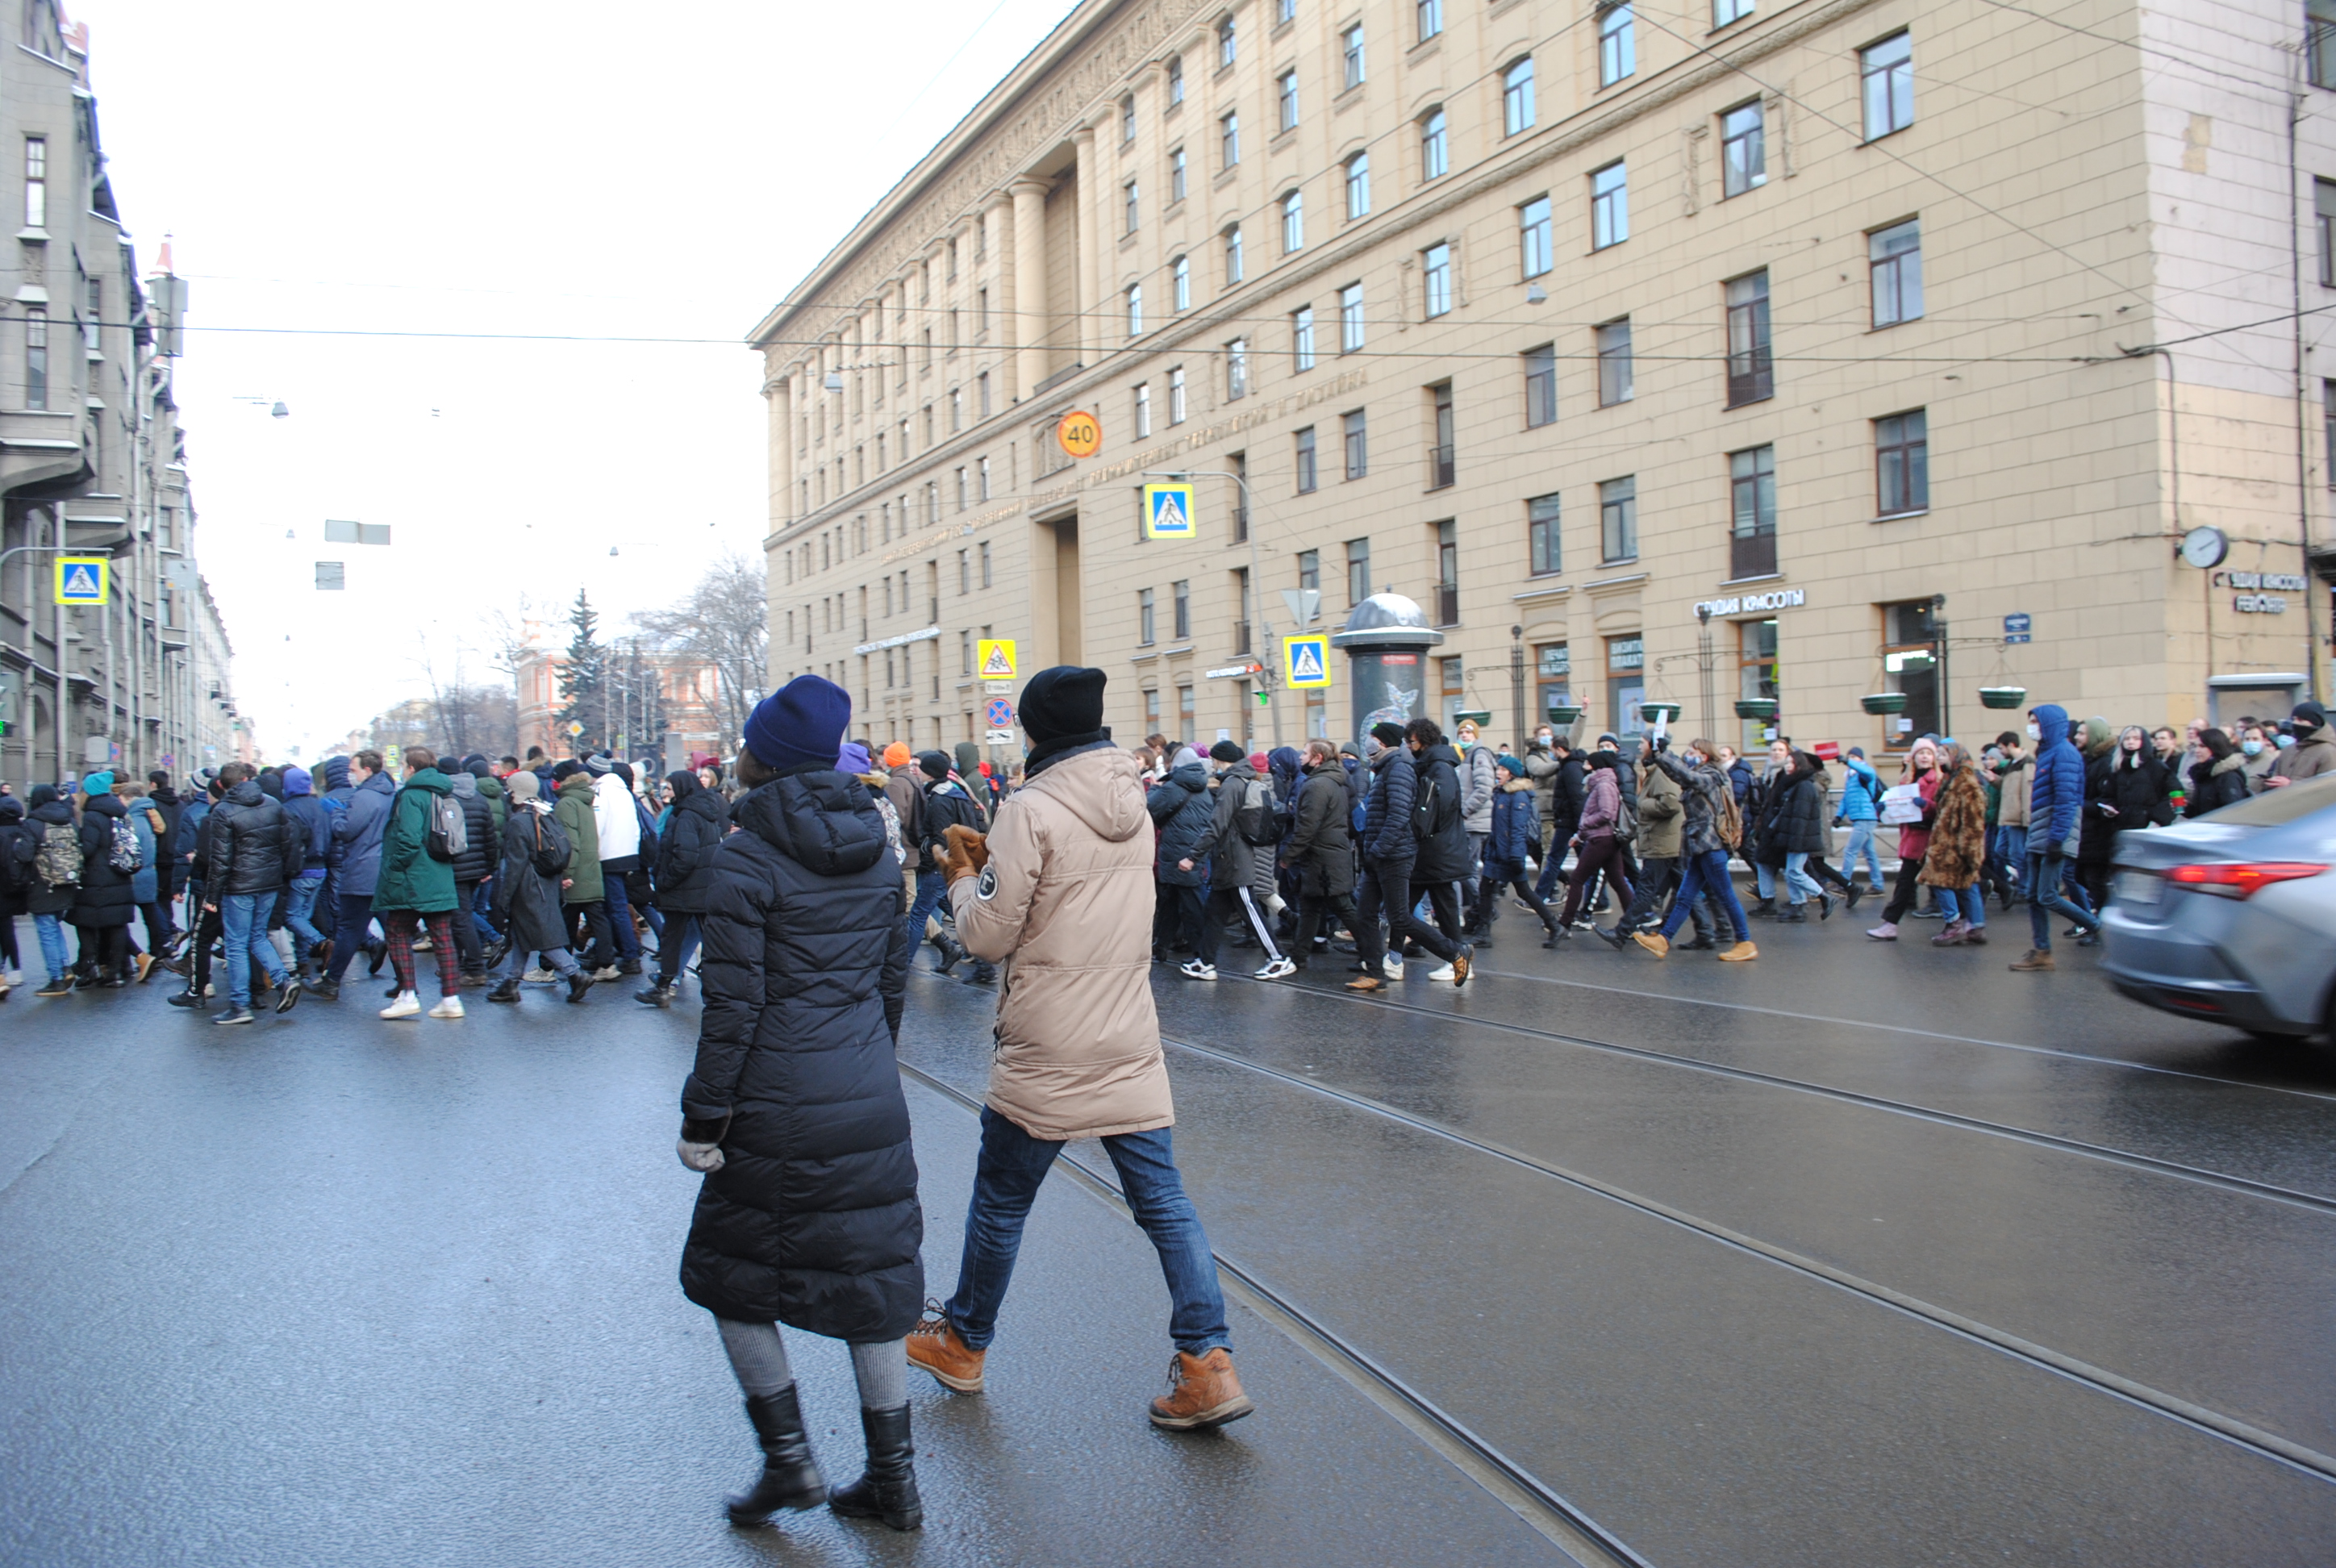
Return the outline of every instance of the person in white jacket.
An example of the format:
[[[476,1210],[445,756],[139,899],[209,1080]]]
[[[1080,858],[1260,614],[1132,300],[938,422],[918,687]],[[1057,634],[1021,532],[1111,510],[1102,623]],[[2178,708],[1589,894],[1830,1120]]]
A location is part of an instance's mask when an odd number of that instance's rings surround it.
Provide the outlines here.
[[[622,765],[601,755],[586,758],[586,766],[594,781],[594,816],[604,882],[603,906],[615,945],[615,965],[597,971],[595,979],[607,979],[641,972],[642,946],[635,930],[626,882],[627,875],[639,868],[641,849],[638,814],[627,778],[617,771]]]

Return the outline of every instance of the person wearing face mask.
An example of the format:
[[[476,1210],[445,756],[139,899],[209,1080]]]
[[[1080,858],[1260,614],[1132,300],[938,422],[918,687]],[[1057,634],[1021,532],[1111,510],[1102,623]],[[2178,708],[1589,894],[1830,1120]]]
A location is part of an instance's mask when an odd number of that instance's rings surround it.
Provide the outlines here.
[[[2079,877],[2096,911],[2106,908],[2116,841],[2123,833],[2143,826],[2165,826],[2173,821],[2168,770],[2159,759],[2147,734],[2138,726],[2127,726],[2117,734],[2105,772],[2088,771],[2088,816],[2098,823],[2098,831],[2088,831],[2079,850]]]
[[[1998,796],[1996,826],[1991,835],[1990,851],[2004,872],[2004,907],[2007,911],[2024,882],[2029,824],[2030,820],[2030,760],[2020,736],[2008,731],[1998,735],[1993,749],[1997,758],[1988,768]]]
[[[1899,824],[1900,868],[1890,903],[1884,907],[1880,925],[1865,933],[1873,940],[1897,940],[1899,923],[1914,906],[1922,862],[1935,815],[1937,791],[1943,781],[1936,745],[1927,737],[1916,741],[1909,753],[1899,784],[1915,788],[1913,800],[1920,815]]]
[[[1984,894],[1980,881],[1985,856],[1985,791],[1967,748],[1952,742],[1944,745],[1934,822],[1927,842],[1919,880],[1935,891],[1947,922],[1932,940],[1932,946],[1985,945]]]
[[[2199,817],[2247,798],[2248,790],[2244,767],[2247,758],[2219,727],[2201,730],[2188,771],[2189,787],[2185,813],[2188,818]]]
[[[1697,899],[1714,892],[1732,925],[1734,943],[1718,953],[1719,961],[1744,962],[1757,959],[1757,949],[1749,938],[1748,923],[1727,868],[1731,837],[1740,839],[1740,816],[1728,776],[1713,762],[1720,748],[1705,738],[1691,741],[1679,758],[1669,754],[1666,738],[1656,740],[1650,761],[1680,787],[1684,815],[1681,848],[1683,870],[1680,890],[1658,932],[1635,932],[1630,940],[1660,959],[1669,954],[1671,936],[1689,918]]]
[[[2278,750],[2269,743],[2266,730],[2259,724],[2245,721],[2237,733],[2236,745],[2244,760],[2243,770],[2249,794],[2260,794],[2266,788],[2265,781],[2278,759]]]
[[[1844,774],[1838,823],[1848,825],[1850,833],[1843,863],[1849,883],[1847,894],[1849,907],[1854,909],[1859,894],[1855,881],[1861,855],[1865,863],[1873,892],[1880,893],[1883,881],[1875,834],[1878,827],[1879,805],[1884,789],[1861,747],[1850,746],[1844,755]]]
[[[2285,745],[2263,780],[2266,789],[2282,788],[2301,780],[2336,772],[2336,732],[2332,732],[2324,712],[2316,704],[2306,702],[2295,706],[2291,716],[2292,742]]]

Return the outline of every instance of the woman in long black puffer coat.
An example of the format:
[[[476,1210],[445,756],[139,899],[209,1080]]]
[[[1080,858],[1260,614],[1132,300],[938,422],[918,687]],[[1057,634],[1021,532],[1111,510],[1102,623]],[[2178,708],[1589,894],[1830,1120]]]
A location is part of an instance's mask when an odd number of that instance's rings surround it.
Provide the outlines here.
[[[655,905],[665,919],[653,984],[635,999],[654,1006],[669,1006],[692,953],[701,940],[701,924],[713,887],[715,855],[730,829],[729,805],[719,794],[703,787],[695,771],[682,770],[671,773],[666,781],[673,792],[671,810],[658,839],[652,874]]]
[[[913,1529],[922,1517],[911,1464],[904,1337],[919,1321],[925,1293],[917,1169],[894,1049],[910,953],[901,868],[866,784],[835,766],[851,704],[842,688],[806,674],[763,702],[747,723],[736,775],[748,788],[714,858],[703,922],[703,1015],[695,1069],[683,1087],[683,1164],[706,1174],[681,1264],[686,1296],[714,1313],[766,1460],[757,1486],[728,1503],[733,1520],[758,1524],[776,1510],[830,1503],[835,1512]],[[831,1496],[813,1456],[777,1322],[851,1344],[870,1459],[866,1475]]]
[[[75,965],[75,983],[80,989],[122,987],[129,982],[128,927],[137,912],[132,873],[117,871],[109,863],[112,850],[112,823],[126,819],[126,806],[112,791],[112,774],[98,774],[85,782],[101,787],[84,799],[78,835],[83,856],[82,877],[69,920],[81,932],[81,944]]]
[[[2249,791],[2245,765],[2248,759],[2219,727],[2202,730],[2192,754],[2195,759],[2188,770],[2189,787],[2184,814],[2193,819],[2248,798]]]

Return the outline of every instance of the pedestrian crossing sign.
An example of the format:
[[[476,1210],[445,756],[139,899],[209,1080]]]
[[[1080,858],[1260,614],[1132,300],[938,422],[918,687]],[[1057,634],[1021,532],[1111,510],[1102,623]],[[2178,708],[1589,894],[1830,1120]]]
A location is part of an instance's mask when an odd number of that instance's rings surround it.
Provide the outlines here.
[[[1196,537],[1192,508],[1193,486],[1184,482],[1153,482],[1143,486],[1144,537],[1148,540],[1189,540]]]
[[[62,606],[104,606],[108,604],[110,557],[60,557],[55,563],[54,602]]]
[[[1331,683],[1329,661],[1329,638],[1323,636],[1289,638],[1284,642],[1286,684],[1295,688],[1329,687]]]
[[[1012,680],[1016,675],[1016,643],[1014,639],[982,638],[978,640],[978,657],[980,678],[986,680]]]

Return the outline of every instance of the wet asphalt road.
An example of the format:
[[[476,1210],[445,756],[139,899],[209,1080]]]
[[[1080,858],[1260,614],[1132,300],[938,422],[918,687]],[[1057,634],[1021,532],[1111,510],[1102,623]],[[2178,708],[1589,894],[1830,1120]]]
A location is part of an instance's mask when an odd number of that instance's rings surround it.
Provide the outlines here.
[[[1466,989],[1408,979],[1389,1000],[1351,999],[1321,960],[1296,983],[1158,981],[1186,1174],[1219,1252],[1445,1410],[1656,1564],[2336,1562],[2336,1055],[2269,1047],[2118,1000],[2074,951],[2055,976],[2009,975],[2015,934],[1977,951],[1868,944],[1839,916],[1829,926],[1764,930],[1758,965],[1539,947],[1513,919]],[[1270,1321],[1235,1304],[1236,1348],[1260,1415],[1199,1443],[1151,1433],[1139,1416],[1166,1362],[1164,1292],[1143,1238],[1093,1195],[1059,1176],[1043,1194],[982,1399],[914,1384],[930,1527],[917,1539],[810,1516],[779,1532],[731,1532],[714,1505],[754,1460],[709,1323],[672,1282],[694,1182],[669,1154],[696,1009],[649,1013],[612,987],[573,1009],[543,992],[456,1023],[379,1024],[358,996],[247,1030],[215,1030],[164,1006],[155,987],[0,1009],[0,1561],[13,1563],[598,1562],[1562,1562],[1554,1545]],[[934,1293],[951,1284],[974,1134],[964,1106],[911,1077]],[[920,975],[901,1046],[915,1073],[978,1096],[987,1061],[988,993]],[[859,1450],[842,1357],[792,1338],[831,1473],[855,1474]]]

